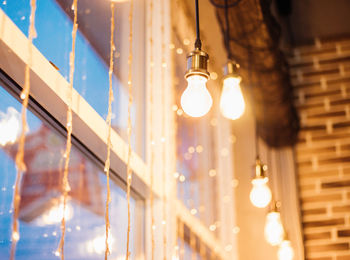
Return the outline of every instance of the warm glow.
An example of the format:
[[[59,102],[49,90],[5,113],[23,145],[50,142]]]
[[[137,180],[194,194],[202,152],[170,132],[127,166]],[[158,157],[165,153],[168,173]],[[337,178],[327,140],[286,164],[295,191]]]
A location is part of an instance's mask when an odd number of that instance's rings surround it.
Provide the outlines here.
[[[281,220],[280,213],[275,211],[273,211],[267,214],[265,228],[264,232],[266,241],[270,244],[274,246],[278,245],[282,242],[284,234],[284,231],[283,226]]]
[[[174,251],[172,255],[172,259],[170,260],[179,260],[180,259],[179,254],[179,248],[180,247],[176,246],[174,247]]]
[[[0,111],[0,146],[5,146],[5,145],[10,143],[14,143],[19,135],[21,128],[20,118],[21,116],[19,112],[15,109],[13,107],[9,107],[8,106],[6,114]]]
[[[292,260],[294,257],[294,251],[289,240],[284,240],[281,244],[278,251],[278,259],[281,260]]]
[[[207,78],[199,75],[192,75],[187,78],[188,86],[181,96],[181,104],[182,108],[186,114],[192,117],[199,117],[203,116],[208,113],[212,105],[212,99],[210,94],[206,87]]]
[[[235,120],[241,117],[245,110],[245,103],[242,92],[240,86],[241,77],[228,77],[226,79],[225,77],[223,84],[223,88],[220,101],[220,107],[222,115],[227,118],[233,120]]]
[[[253,187],[250,193],[250,199],[252,203],[255,207],[262,208],[264,208],[269,205],[270,201],[271,201],[272,195],[270,190],[267,184],[268,182],[268,178],[266,177],[258,177],[254,179],[253,178],[252,183]]]
[[[51,225],[56,224],[61,222],[63,215],[63,205],[62,203],[53,207],[47,212],[42,215],[36,222],[39,225]],[[65,220],[68,221],[73,217],[73,207],[69,204],[66,205],[65,216]]]
[[[19,233],[15,231],[14,233],[13,231],[12,237],[13,242],[14,241],[18,241],[20,237]]]
[[[88,241],[87,244],[87,249],[89,253],[103,254],[105,253],[106,245],[105,243],[106,237],[105,235],[101,235],[96,237],[91,241]],[[112,254],[113,244],[115,240],[112,234],[110,233],[109,232],[108,243],[110,252],[111,252]]]

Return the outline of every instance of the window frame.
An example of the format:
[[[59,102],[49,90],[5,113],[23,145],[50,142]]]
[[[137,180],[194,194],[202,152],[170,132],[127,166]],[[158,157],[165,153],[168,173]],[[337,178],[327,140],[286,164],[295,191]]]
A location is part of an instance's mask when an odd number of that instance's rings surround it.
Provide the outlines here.
[[[177,242],[176,222],[178,218],[188,226],[192,227],[191,231],[214,253],[222,259],[233,259],[224,251],[224,245],[227,239],[222,235],[218,238],[198,219],[192,216],[189,211],[176,196],[176,182],[172,175],[176,171],[174,156],[176,148],[174,114],[172,110],[173,96],[172,54],[168,46],[171,41],[172,25],[170,14],[173,3],[169,0],[163,2],[166,20],[164,25],[166,50],[164,56],[168,62],[168,69],[164,70],[166,86],[162,86],[162,79],[155,75],[161,75],[162,70],[161,51],[161,41],[155,41],[153,46],[154,60],[154,84],[150,87],[150,66],[146,66],[146,101],[146,143],[146,162],[133,151],[130,163],[133,173],[132,191],[135,198],[145,201],[144,233],[143,238],[145,242],[144,255],[137,255],[136,259],[150,259],[151,250],[150,237],[151,220],[149,195],[152,191],[155,196],[154,212],[161,212],[162,206],[163,189],[161,181],[161,166],[163,162],[159,158],[155,160],[155,183],[151,189],[150,182],[150,167],[148,163],[151,150],[150,137],[150,127],[154,132],[154,136],[161,136],[161,124],[165,123],[166,155],[167,166],[166,170],[167,222],[167,237],[168,241],[167,256],[171,257]],[[65,78],[56,70],[34,45],[32,45],[32,56],[30,100],[30,107],[43,118],[65,135],[66,113],[69,100],[67,95],[69,84]],[[77,91],[73,90],[72,108],[73,116],[73,137],[74,143],[84,150],[89,152],[90,157],[100,164],[104,162],[106,155],[106,143],[108,126],[105,121],[85,100]],[[1,8],[0,10],[0,68],[9,77],[1,79],[8,82],[13,95],[18,99],[21,89],[24,83],[24,72],[28,57],[28,39],[7,16]],[[111,149],[111,176],[123,189],[125,187],[128,144],[112,129],[111,138],[113,145]],[[153,38],[161,39],[161,29],[159,25],[161,20],[160,1],[156,1],[154,5],[154,13],[150,14],[149,4],[146,2],[146,20],[152,14],[154,21],[159,21],[153,23]],[[154,121],[150,123],[149,118],[152,111],[161,111],[166,110],[166,116],[163,121],[160,113],[154,113]],[[150,42],[146,39],[146,64],[150,62]],[[156,232],[156,245],[162,249],[162,232]],[[149,100],[151,87],[154,94],[153,108],[150,107]],[[221,213],[227,206],[220,199],[218,202]],[[155,154],[161,154],[162,148],[156,141]],[[161,103],[160,88],[164,88],[165,102]],[[163,254],[162,250],[156,250],[155,255],[157,260]],[[146,27],[146,38],[149,39],[150,27]],[[177,9],[181,16],[185,17],[184,9]],[[161,223],[161,216],[156,216],[156,223]],[[228,181],[221,179],[220,186]],[[226,220],[221,217],[221,223]],[[193,30],[190,36],[194,36]]]

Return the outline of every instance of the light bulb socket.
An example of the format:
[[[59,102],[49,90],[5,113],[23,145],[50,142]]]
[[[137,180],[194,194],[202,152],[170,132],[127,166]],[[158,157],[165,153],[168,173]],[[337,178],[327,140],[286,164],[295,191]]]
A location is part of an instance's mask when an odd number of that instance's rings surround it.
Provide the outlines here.
[[[255,165],[255,174],[256,174],[255,178],[266,178],[267,176],[266,177],[267,166],[263,164],[259,158],[260,157],[257,157]]]
[[[273,201],[271,204],[270,208],[270,212],[278,212],[281,210],[279,210],[281,205],[279,204],[282,204],[278,201]]]
[[[199,75],[204,77],[209,80],[210,75],[207,69],[208,65],[209,55],[205,52],[201,50],[197,47],[196,49],[187,54],[187,70],[185,76],[186,79],[191,76],[195,75]]]
[[[238,72],[240,65],[234,61],[230,60],[229,60],[224,68],[224,79],[230,77],[234,77],[241,78]]]

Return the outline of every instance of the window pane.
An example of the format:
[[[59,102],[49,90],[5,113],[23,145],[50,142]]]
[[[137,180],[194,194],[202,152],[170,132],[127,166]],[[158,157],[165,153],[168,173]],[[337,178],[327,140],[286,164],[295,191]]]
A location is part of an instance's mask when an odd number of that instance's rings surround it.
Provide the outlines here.
[[[83,0],[78,2],[78,20],[79,30],[77,35],[74,83],[74,87],[102,117],[106,118],[108,110],[108,90],[109,86],[108,79],[110,26],[110,16],[109,1],[91,1]],[[35,25],[37,36],[34,40],[34,44],[45,57],[59,68],[59,72],[68,80],[69,74],[69,55],[71,51],[72,31],[72,20],[68,17],[73,15],[71,8],[71,1],[61,0],[38,0],[37,5]],[[113,80],[114,91],[113,118],[112,123],[115,130],[126,140],[128,95],[127,87],[128,69],[127,62],[129,50],[129,24],[128,20],[129,2],[116,3],[116,35],[115,69]],[[134,39],[139,44],[134,44],[133,55],[134,66],[133,71],[134,102],[132,108],[132,121],[134,128],[132,141],[134,150],[145,159],[145,152],[144,137],[145,133],[144,74],[144,5],[142,0],[136,0],[134,20]],[[29,1],[24,0],[8,1],[0,1],[0,6],[26,36],[28,31],[30,10]]]
[[[39,260],[58,259],[56,252],[61,234],[60,223],[63,212],[61,204],[62,169],[64,161],[62,155],[65,149],[65,138],[49,127],[33,114],[28,111],[28,123],[30,131],[26,134],[25,153],[25,163],[27,167],[27,171],[23,176],[21,183],[20,226],[20,239],[17,246],[16,259],[28,259]],[[95,259],[103,257],[104,253],[105,225],[106,178],[102,171],[83,153],[73,146],[70,159],[69,176],[70,191],[66,216],[67,220],[65,246],[65,255],[67,259]],[[0,259],[8,259],[11,246],[11,228],[13,211],[12,204],[16,172],[14,160],[17,149],[16,139],[20,124],[20,103],[15,99],[4,89],[0,87],[0,219]],[[112,199],[110,215],[111,225],[111,259],[124,259],[126,248],[127,214],[127,204],[125,192],[112,181],[111,186],[111,195]],[[142,209],[140,209],[136,200],[131,199],[132,226],[135,227],[137,223],[143,223]],[[135,244],[140,245],[134,241],[140,241],[141,231],[132,229],[131,240],[132,258],[135,259]]]

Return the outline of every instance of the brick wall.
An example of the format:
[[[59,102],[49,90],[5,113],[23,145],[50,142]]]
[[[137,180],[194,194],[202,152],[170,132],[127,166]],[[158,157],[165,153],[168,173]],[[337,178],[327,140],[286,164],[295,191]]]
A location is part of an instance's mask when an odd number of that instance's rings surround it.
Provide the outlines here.
[[[296,147],[296,158],[299,178],[300,200],[302,212],[302,221],[304,233],[306,260],[350,260],[350,37],[346,39],[330,40],[315,40],[315,44],[308,46],[301,46],[295,49],[289,60],[291,68],[291,77],[294,88],[295,103],[298,109],[301,123],[301,129],[298,143]]]

